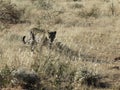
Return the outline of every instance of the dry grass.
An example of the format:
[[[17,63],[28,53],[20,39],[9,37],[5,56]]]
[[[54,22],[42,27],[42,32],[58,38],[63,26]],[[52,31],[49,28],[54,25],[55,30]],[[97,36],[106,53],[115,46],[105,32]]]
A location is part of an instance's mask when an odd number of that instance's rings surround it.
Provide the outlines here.
[[[114,62],[115,57],[120,57],[120,29],[119,31],[120,25],[120,13],[119,8],[120,10],[120,5],[119,0],[80,0],[53,0],[49,2],[51,0],[45,0],[43,5],[36,5],[38,1],[43,1],[41,0],[29,0],[31,1],[25,0],[11,0],[11,3],[16,4],[17,8],[24,10],[24,14],[21,19],[28,22],[23,23],[13,24],[0,24],[0,67],[1,71],[7,64],[10,69],[15,68],[22,67],[26,67],[30,69],[33,68],[40,75],[41,79],[41,83],[43,88],[49,90],[120,90],[120,60]],[[56,39],[68,48],[77,52],[83,55],[84,59],[88,59],[88,61],[82,61],[82,57],[75,59],[77,60],[72,60],[67,56],[61,53],[50,50],[44,47],[44,52],[36,54],[30,51],[30,46],[25,46],[22,42],[22,37],[28,32],[26,31],[33,27],[38,27],[46,29],[52,31],[56,30],[57,34]],[[102,77],[99,84],[100,87],[93,87],[94,85],[89,86],[83,85],[81,87],[81,82],[75,81],[75,77],[79,78],[75,73],[81,69],[87,68],[87,70],[98,75]],[[95,60],[99,60],[103,61],[102,63],[96,62],[88,62],[93,56]],[[22,90],[18,87],[17,89],[12,88],[9,90]],[[63,83],[62,80],[67,80]],[[59,69],[62,67],[62,71]],[[8,90],[7,89],[2,90]]]

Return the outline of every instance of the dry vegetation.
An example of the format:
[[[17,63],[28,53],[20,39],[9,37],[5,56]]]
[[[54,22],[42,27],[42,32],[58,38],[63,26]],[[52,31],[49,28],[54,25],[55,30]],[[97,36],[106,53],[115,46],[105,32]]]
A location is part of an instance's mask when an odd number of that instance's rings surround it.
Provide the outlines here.
[[[120,0],[0,0],[0,90],[23,90],[23,88],[27,90],[120,90]],[[22,44],[22,38],[27,32],[32,27],[42,28],[46,30],[57,31],[57,36],[52,49],[50,49],[43,47],[43,52],[39,52],[35,53],[31,51],[29,46]]]

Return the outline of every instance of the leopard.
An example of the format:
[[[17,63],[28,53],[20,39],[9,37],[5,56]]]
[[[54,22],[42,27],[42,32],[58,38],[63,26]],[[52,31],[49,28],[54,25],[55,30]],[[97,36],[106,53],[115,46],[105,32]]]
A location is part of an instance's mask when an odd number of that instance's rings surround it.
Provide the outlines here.
[[[41,50],[43,46],[47,46],[47,47],[51,48],[54,41],[56,37],[56,31],[51,31],[43,29],[41,29],[34,27],[36,28],[30,28],[32,29],[28,30],[28,34],[23,36],[22,38],[22,42],[25,44],[29,45],[31,49],[31,51],[34,51],[38,46],[40,50]]]

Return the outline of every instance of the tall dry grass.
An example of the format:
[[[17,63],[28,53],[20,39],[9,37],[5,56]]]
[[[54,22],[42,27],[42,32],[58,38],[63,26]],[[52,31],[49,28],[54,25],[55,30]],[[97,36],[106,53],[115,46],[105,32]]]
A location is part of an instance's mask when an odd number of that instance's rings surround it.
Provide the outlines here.
[[[113,62],[114,58],[119,57],[120,53],[120,42],[119,25],[120,21],[119,19],[120,15],[119,8],[120,6],[118,1],[112,0],[114,1],[108,0],[91,0],[93,1],[87,0],[51,0],[53,1],[48,0],[42,1],[44,0],[29,0],[31,1],[25,0],[11,0],[10,4],[15,4],[17,9],[24,10],[24,12],[22,15],[21,20],[26,21],[22,23],[12,24],[3,24],[1,21],[0,28],[0,67],[1,71],[6,71],[10,69],[17,69],[20,67],[25,67],[31,70],[32,69],[38,73],[41,79],[40,84],[41,82],[41,89],[50,90],[104,90],[102,89],[109,90],[120,90],[120,73],[119,71],[120,67],[119,61]],[[82,61],[82,56],[79,61],[78,59],[74,60],[69,58],[73,54],[67,55],[63,53],[57,52],[53,50],[49,50],[45,47],[43,47],[43,52],[35,54],[30,51],[30,47],[23,44],[22,42],[22,38],[27,32],[31,27],[37,27],[46,29],[51,31],[56,30],[57,34],[56,38],[58,42],[61,42],[63,46],[65,46],[71,50],[75,51],[84,56],[85,61]],[[103,61],[103,63],[95,62],[89,62],[91,58],[97,60]],[[10,87],[7,80],[2,87]],[[5,74],[4,75],[0,73],[0,75],[7,76],[9,77],[9,73]],[[5,69],[6,65],[8,66],[7,70]],[[64,51],[64,47],[60,50]],[[114,68],[117,65],[118,69]],[[53,48],[58,48],[57,46]],[[87,83],[92,83],[90,85]],[[11,78],[7,79],[10,80]]]

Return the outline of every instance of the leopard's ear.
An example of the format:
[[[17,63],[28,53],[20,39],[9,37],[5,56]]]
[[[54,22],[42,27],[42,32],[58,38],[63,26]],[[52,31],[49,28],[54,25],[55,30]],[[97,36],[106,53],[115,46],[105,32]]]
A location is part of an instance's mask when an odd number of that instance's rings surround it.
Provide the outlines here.
[[[23,36],[22,40],[25,45],[26,43],[25,39],[26,37],[26,36]]]
[[[56,31],[51,31],[53,32],[48,32],[49,34],[49,38],[51,42],[51,44],[54,40],[56,36]]]

